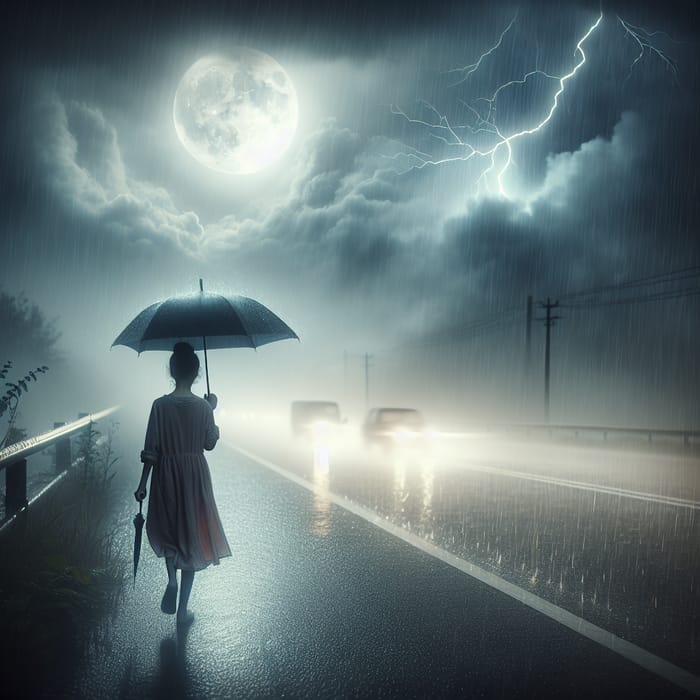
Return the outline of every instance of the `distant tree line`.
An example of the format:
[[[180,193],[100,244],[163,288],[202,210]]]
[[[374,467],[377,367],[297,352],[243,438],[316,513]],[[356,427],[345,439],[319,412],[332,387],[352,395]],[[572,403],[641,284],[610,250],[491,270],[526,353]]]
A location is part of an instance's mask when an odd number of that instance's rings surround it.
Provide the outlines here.
[[[7,292],[0,288],[0,358],[11,360],[20,371],[26,363],[28,369],[33,365],[54,364],[61,359],[57,344],[61,336],[55,326],[55,322],[48,319],[40,308],[22,293],[15,295]]]
[[[48,320],[40,308],[29,300],[24,294],[14,295],[0,289],[0,448],[24,438],[24,431],[15,427],[15,420],[21,399],[40,375],[48,370],[47,362],[56,362],[61,360],[57,345],[60,335],[52,321]]]

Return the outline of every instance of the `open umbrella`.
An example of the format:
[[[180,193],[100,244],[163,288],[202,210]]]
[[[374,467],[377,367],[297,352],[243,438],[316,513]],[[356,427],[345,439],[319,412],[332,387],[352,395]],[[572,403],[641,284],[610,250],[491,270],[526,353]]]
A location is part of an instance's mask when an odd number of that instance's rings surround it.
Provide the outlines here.
[[[200,292],[172,297],[149,306],[136,316],[114,341],[113,345],[124,345],[139,352],[151,350],[172,350],[175,342],[182,341],[190,343],[194,349],[204,351],[207,393],[210,394],[207,353],[208,349],[247,347],[253,348],[284,339],[298,338],[295,332],[268,308],[253,299],[242,296],[228,296],[205,292],[200,278]]]
[[[135,587],[135,581],[140,555],[143,528],[145,519],[142,513],[142,500],[139,503],[139,513],[136,514],[133,521],[135,529],[134,551],[133,556],[134,574],[134,589]]]

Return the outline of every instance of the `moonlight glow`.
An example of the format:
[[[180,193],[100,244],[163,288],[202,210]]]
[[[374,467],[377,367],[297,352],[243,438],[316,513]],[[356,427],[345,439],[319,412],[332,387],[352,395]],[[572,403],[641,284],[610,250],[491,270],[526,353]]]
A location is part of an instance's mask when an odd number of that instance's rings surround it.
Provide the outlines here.
[[[197,160],[211,169],[230,174],[244,174],[257,172],[279,159],[289,146],[296,130],[298,118],[298,104],[294,86],[283,68],[270,55],[244,48],[232,57],[211,56],[200,59],[188,69],[177,88],[173,108],[173,120],[178,137],[188,152]]]

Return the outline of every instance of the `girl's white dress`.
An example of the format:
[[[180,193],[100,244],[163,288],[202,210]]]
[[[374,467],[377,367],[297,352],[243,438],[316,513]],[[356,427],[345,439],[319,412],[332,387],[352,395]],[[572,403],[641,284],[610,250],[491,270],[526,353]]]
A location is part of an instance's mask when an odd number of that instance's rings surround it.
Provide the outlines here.
[[[231,554],[221,523],[214,498],[210,473],[203,451],[213,449],[219,437],[211,406],[206,400],[195,396],[178,396],[166,395],[154,400],[151,410],[141,460],[153,464],[146,528],[149,542],[158,557],[173,557],[176,568],[187,570],[201,570]]]

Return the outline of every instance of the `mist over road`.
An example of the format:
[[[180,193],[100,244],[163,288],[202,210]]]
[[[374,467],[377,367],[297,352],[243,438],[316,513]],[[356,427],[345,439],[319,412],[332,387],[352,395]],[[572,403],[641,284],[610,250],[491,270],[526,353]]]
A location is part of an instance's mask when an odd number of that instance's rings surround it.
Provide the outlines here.
[[[305,479],[313,486],[314,504],[309,526],[323,536],[331,529],[329,493],[357,503],[411,533],[562,608],[699,675],[700,667],[697,654],[700,564],[700,461],[694,451],[666,451],[640,447],[608,447],[518,439],[484,433],[436,435],[429,444],[382,449],[363,445],[358,432],[349,427],[335,442],[292,439],[283,423],[268,422],[267,429],[246,430],[245,421],[233,430],[233,443]]]

